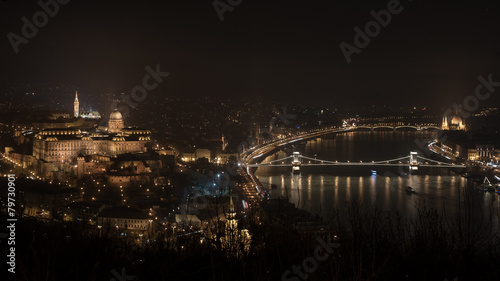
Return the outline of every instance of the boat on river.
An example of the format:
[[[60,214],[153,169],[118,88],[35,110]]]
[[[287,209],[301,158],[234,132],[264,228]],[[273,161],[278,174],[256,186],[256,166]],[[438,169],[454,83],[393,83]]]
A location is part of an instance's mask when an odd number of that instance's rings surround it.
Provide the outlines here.
[[[411,194],[416,194],[416,193],[415,189],[410,186],[407,186],[406,191]]]

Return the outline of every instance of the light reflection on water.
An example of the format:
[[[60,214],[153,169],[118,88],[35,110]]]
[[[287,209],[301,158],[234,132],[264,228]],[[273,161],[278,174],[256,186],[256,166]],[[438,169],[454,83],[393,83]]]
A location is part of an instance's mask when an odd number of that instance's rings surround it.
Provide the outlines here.
[[[317,214],[321,209],[324,216],[328,214],[324,211],[331,211],[334,207],[342,209],[348,206],[348,202],[357,201],[365,204],[377,206],[387,210],[398,210],[404,212],[412,212],[414,206],[421,201],[425,201],[427,207],[441,210],[444,204],[449,208],[453,209],[458,207],[458,192],[466,186],[466,179],[459,176],[445,176],[413,175],[406,177],[392,176],[339,176],[324,174],[278,175],[259,176],[262,183],[277,183],[277,189],[269,191],[272,197],[284,197],[288,194],[289,200],[297,206]],[[406,190],[407,185],[416,189],[417,194],[409,194]],[[487,202],[487,197],[495,198],[493,194],[483,194]]]
[[[378,167],[378,175],[371,175],[370,167],[361,168],[357,167],[302,167],[302,175],[291,175],[291,168],[285,167],[266,167],[258,169],[256,174],[264,185],[273,183],[277,185],[277,189],[272,190],[268,188],[271,197],[286,197],[297,206],[315,214],[321,214],[327,219],[333,215],[333,209],[344,210],[354,201],[361,202],[364,206],[373,205],[385,210],[396,210],[404,216],[416,215],[416,206],[425,203],[426,208],[438,209],[441,213],[445,210],[447,216],[455,216],[459,209],[459,201],[465,191],[472,200],[480,205],[482,210],[488,213],[488,207],[492,208],[493,212],[498,212],[500,204],[496,194],[475,192],[471,184],[464,178],[447,170],[430,169],[426,170],[422,169],[412,175],[400,176],[402,170]],[[431,133],[409,132],[360,132],[338,135],[334,140],[323,140],[319,139],[307,142],[300,150],[303,155],[312,157],[316,154],[319,159],[345,161],[364,161],[392,159],[406,155],[411,151],[416,151],[414,139],[422,139],[431,137]],[[264,162],[288,156],[286,152],[281,151],[264,160]],[[408,185],[416,190],[416,194],[411,194],[406,191]],[[499,224],[497,215],[493,220],[495,225]]]

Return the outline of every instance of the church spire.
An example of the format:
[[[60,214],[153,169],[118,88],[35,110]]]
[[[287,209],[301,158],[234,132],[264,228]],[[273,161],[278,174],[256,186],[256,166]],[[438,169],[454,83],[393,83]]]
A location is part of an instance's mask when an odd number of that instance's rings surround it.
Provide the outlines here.
[[[79,104],[77,91],[76,91],[74,103],[74,117],[79,117]]]
[[[234,214],[235,212],[234,204],[233,202],[232,195],[230,195],[230,199],[229,212],[230,214]]]
[[[232,193],[232,189],[230,187],[229,195],[230,203],[229,201],[229,206],[228,215],[227,215],[229,220],[235,220],[236,214],[235,207],[233,201]]]

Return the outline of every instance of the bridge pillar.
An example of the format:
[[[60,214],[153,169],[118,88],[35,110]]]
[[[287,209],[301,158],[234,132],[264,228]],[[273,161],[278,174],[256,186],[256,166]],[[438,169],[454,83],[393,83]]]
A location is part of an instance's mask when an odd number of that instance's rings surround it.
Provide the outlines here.
[[[294,174],[300,174],[301,157],[300,152],[293,152],[292,172]]]
[[[293,152],[293,162],[301,162],[301,157],[300,152]]]
[[[411,170],[418,170],[418,153],[416,152],[410,152],[409,168],[411,172]]]

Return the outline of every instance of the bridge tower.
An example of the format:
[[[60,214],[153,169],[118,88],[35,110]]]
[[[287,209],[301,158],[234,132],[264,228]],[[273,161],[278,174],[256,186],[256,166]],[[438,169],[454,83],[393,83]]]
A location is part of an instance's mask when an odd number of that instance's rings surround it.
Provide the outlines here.
[[[410,171],[414,170],[418,170],[418,154],[419,153],[411,151],[413,152],[410,152],[410,158],[409,163],[410,163],[409,167]]]
[[[296,152],[298,151],[294,152],[293,153],[292,171],[293,174],[300,174],[301,157],[300,152]]]

